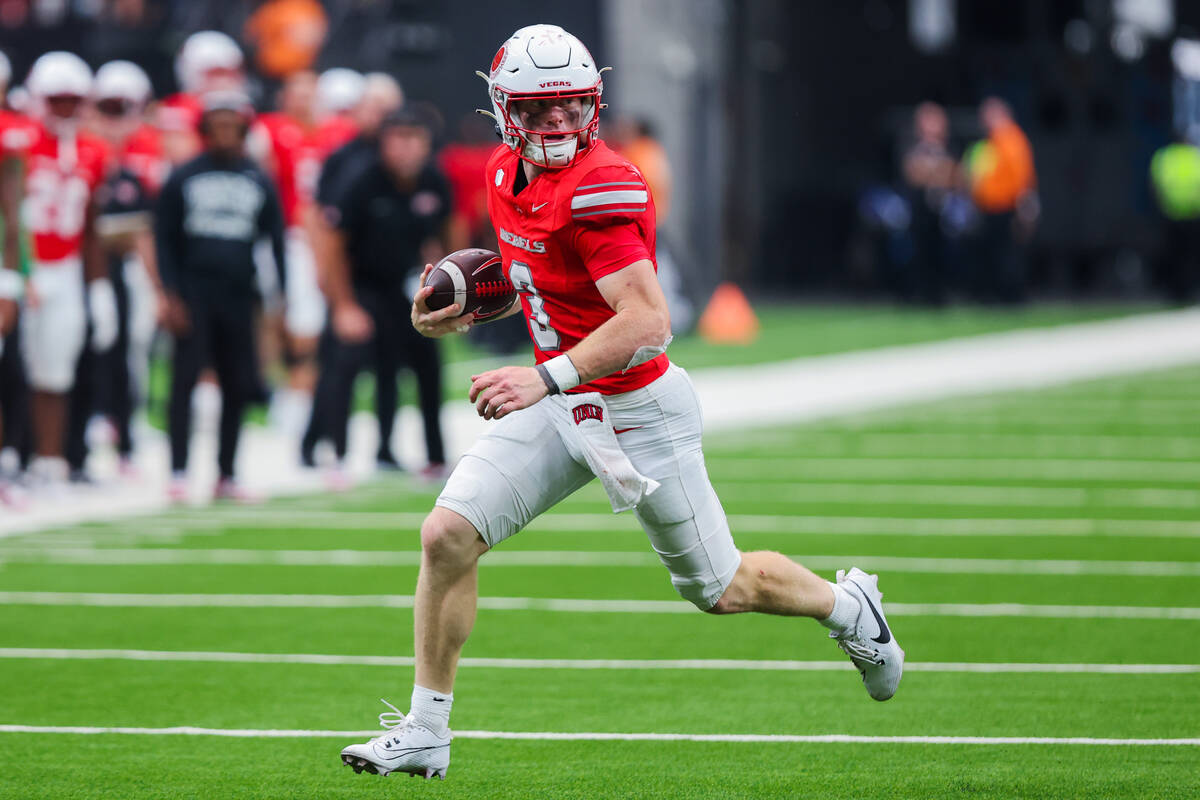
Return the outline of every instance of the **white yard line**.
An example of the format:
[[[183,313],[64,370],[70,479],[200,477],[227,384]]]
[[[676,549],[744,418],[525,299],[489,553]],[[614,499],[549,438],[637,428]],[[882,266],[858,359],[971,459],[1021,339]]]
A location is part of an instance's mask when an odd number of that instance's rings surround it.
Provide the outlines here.
[[[421,555],[419,551],[211,549],[144,548],[0,548],[0,562],[70,565],[109,565],[132,566],[191,565],[330,566],[365,567],[419,566]],[[1036,559],[1012,559],[815,555],[790,555],[792,559],[814,569],[837,569],[852,564],[868,570],[910,573],[1039,575],[1102,575],[1172,577],[1200,577],[1200,562]],[[500,550],[487,553],[479,563],[484,567],[661,567],[661,561],[650,551],[542,551]]]
[[[114,660],[162,662],[256,663],[349,666],[413,667],[414,657],[399,656],[203,651],[170,651],[126,649],[0,648],[0,659],[89,660]],[[502,658],[464,658],[459,661],[460,668],[511,669],[611,670],[653,671],[672,670],[822,672],[853,670],[850,661],[745,660],[733,659],[560,659]],[[910,662],[905,663],[905,671],[912,672],[999,674],[1076,674],[1155,675],[1200,674],[1200,664],[1163,664],[992,662]]]
[[[245,594],[93,593],[0,591],[0,605],[90,606],[109,607],[361,608],[413,608],[412,595]],[[1200,620],[1200,608],[1181,607],[1072,605],[1032,605],[1013,603],[977,604],[943,603],[887,603],[887,614],[895,616],[1018,617],[1120,619]],[[480,609],[495,611],[551,611],[575,613],[602,613],[697,614],[695,607],[683,601],[510,597],[480,597],[478,603]]]
[[[727,458],[725,450],[736,447],[735,457],[747,448],[756,448],[765,453],[777,452],[801,458],[834,454],[867,457],[908,456],[916,458],[932,452],[945,456],[965,456],[982,459],[998,457],[1110,458],[1159,459],[1200,459],[1200,438],[1141,434],[1135,435],[1096,435],[1028,433],[1015,434],[908,431],[885,432],[847,428],[842,430],[764,431],[751,430],[736,435],[724,434],[714,439],[711,451]]]
[[[1143,460],[968,458],[869,457],[805,459],[792,455],[785,457],[725,457],[709,460],[709,473],[719,485],[756,480],[776,483],[788,480],[846,480],[863,481],[897,479],[930,481],[939,480],[984,480],[1139,481],[1200,485],[1200,462]]]
[[[1200,746],[1200,738],[1157,738],[1153,739],[1073,737],[929,736],[864,736],[840,734],[793,735],[783,734],[701,734],[667,733],[569,732],[528,732],[455,730],[454,737],[461,739],[552,741],[629,741],[753,743],[876,744],[1007,745],[1146,746]],[[184,726],[163,728],[128,727],[45,726],[0,724],[0,733],[91,735],[176,735],[242,738],[342,738],[349,739],[378,736],[379,728],[363,731],[327,730],[230,729]]]

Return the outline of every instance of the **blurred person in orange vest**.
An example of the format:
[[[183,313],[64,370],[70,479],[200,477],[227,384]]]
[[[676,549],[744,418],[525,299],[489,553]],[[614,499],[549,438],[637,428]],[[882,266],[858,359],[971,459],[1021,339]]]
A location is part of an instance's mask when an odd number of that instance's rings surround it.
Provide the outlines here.
[[[1036,178],[1032,149],[1026,136],[1014,120],[1010,106],[999,98],[989,97],[980,105],[979,120],[988,138],[974,144],[967,152],[964,165],[971,196],[982,215],[974,288],[977,299],[987,302],[1018,302],[1024,299],[1026,290],[1026,272],[1021,245],[1028,241],[1037,218]]]
[[[315,0],[265,0],[247,21],[244,30],[245,39],[256,48],[255,63],[264,75],[280,81],[298,71],[311,69],[325,40],[328,29],[327,17],[320,3]]]
[[[695,320],[694,304],[684,289],[685,284],[673,249],[669,245],[662,227],[669,215],[672,190],[672,173],[667,153],[655,136],[651,124],[646,120],[619,116],[610,128],[605,130],[606,139],[616,152],[631,162],[641,173],[651,193],[657,212],[658,233],[656,242],[656,259],[658,267],[658,278],[667,299],[673,333],[677,335],[689,331]]]

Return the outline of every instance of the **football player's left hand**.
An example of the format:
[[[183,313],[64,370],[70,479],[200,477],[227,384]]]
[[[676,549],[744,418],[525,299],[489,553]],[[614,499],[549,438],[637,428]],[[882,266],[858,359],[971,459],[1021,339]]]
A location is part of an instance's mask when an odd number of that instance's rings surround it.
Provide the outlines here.
[[[535,368],[529,367],[508,366],[473,376],[469,399],[476,404],[479,415],[486,419],[499,419],[514,411],[529,407],[547,395],[547,386]]]

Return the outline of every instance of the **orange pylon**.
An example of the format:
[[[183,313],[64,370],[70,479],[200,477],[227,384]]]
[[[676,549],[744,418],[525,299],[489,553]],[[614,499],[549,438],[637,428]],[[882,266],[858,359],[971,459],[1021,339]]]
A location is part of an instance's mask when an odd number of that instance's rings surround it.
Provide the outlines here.
[[[717,287],[699,321],[698,327],[702,336],[709,342],[724,344],[749,344],[755,340],[759,331],[759,322],[743,292],[732,282],[724,282]]]

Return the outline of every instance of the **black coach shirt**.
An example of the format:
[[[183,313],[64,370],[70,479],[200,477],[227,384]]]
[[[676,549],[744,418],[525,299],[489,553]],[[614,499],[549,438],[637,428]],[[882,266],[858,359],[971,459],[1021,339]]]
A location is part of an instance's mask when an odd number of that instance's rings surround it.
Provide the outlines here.
[[[434,166],[426,165],[412,187],[400,187],[377,159],[350,184],[336,209],[326,209],[328,221],[345,235],[352,282],[357,287],[386,291],[402,291],[404,280],[409,270],[422,264],[421,245],[429,239],[439,236],[450,212],[450,195],[447,180]]]
[[[165,287],[174,291],[255,291],[256,271],[253,250],[256,241],[265,236],[270,237],[281,288],[285,283],[283,218],[276,190],[264,173],[250,159],[219,160],[206,152],[174,170],[161,191],[155,223],[155,231],[160,274]]]

